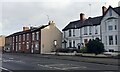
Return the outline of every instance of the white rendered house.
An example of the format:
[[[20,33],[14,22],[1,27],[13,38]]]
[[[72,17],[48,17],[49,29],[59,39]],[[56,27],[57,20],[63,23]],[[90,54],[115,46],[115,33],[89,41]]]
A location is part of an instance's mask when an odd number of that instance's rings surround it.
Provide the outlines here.
[[[62,48],[75,48],[80,49],[83,45],[84,47],[85,43],[87,43],[90,39],[94,39],[97,38],[101,39],[100,34],[100,22],[102,17],[100,16],[92,18],[85,19],[84,15],[85,16],[82,12],[80,15],[80,20],[75,21],[71,22],[62,30],[63,32],[63,37]]]
[[[98,38],[102,40],[102,43],[104,43],[105,50],[108,51],[116,51],[116,52],[120,51],[120,7],[112,8],[110,5],[108,9],[104,6],[103,5],[102,10],[103,15],[101,16],[96,17],[92,18],[85,19],[84,14],[81,13],[80,16],[80,20],[74,21],[69,23],[62,31],[63,31],[63,35],[62,48],[79,48],[77,49],[81,48],[81,45],[85,45],[85,43],[89,41],[91,39],[93,39]]]
[[[101,21],[101,26],[102,40],[103,44],[104,42],[105,50],[111,52],[117,51],[116,52],[120,51],[120,7],[112,8],[110,5],[109,7],[103,16],[102,20]]]

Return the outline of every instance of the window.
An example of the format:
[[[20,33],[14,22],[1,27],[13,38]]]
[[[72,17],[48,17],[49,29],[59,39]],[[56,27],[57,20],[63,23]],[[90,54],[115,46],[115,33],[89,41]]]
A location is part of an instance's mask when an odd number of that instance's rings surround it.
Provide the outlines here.
[[[16,36],[16,43],[18,40],[18,36]]]
[[[117,35],[115,35],[115,43],[117,46]]]
[[[75,29],[73,29],[73,36],[75,36]]]
[[[14,51],[14,42],[13,44],[13,48],[12,48]]]
[[[117,30],[117,25],[115,25],[115,30]]]
[[[69,47],[73,47],[70,45],[72,44],[70,39],[69,42]]]
[[[73,47],[75,47],[75,41],[73,41]]]
[[[69,37],[71,37],[71,30],[69,30]]]
[[[29,49],[29,42],[27,42],[27,49]]]
[[[13,43],[14,41],[14,36],[13,38]]]
[[[84,35],[87,35],[87,27],[84,27]]]
[[[107,36],[105,36],[106,40],[106,46],[107,44]]]
[[[21,35],[19,35],[19,41],[21,41]]]
[[[27,34],[27,40],[29,40],[29,34]]]
[[[16,51],[18,51],[18,44],[16,42]]]
[[[25,34],[23,34],[23,41],[25,41]]]
[[[95,28],[95,34],[98,34],[98,30],[96,25]]]
[[[21,50],[21,43],[19,43],[19,50]]]
[[[35,35],[36,34],[32,33],[32,40],[35,40]]]
[[[113,36],[109,36],[109,45],[113,45]]]
[[[39,32],[36,32],[36,39],[39,40]]]
[[[112,16],[112,9],[109,10],[109,15]]]
[[[90,25],[89,30],[89,35],[93,34],[92,33],[92,27]]]
[[[111,25],[109,25],[108,28],[109,31],[113,30],[113,26]]]

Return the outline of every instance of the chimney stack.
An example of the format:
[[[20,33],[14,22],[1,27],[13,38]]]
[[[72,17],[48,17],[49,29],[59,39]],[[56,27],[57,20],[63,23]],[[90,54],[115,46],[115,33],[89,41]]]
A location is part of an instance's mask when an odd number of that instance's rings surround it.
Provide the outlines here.
[[[85,20],[85,14],[81,13],[80,14],[80,20],[83,20],[81,21]]]
[[[49,21],[48,25],[55,25],[54,21]]]
[[[29,27],[23,27],[23,31],[29,30]]]
[[[107,9],[104,5],[102,8],[102,14],[104,15],[107,10]]]

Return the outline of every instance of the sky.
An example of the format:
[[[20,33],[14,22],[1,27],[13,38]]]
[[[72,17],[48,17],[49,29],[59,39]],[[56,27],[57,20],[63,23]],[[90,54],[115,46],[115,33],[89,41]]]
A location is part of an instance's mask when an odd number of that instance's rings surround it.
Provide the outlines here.
[[[73,21],[78,20],[80,19],[79,15],[81,14],[79,13],[84,13],[86,18],[91,17],[101,16],[102,14],[102,6],[110,7],[108,6],[111,5],[113,7],[117,7],[118,5],[118,1],[120,1],[120,0],[1,0],[0,5],[0,35],[6,35],[6,36],[19,31],[22,31],[22,27],[25,26],[38,26],[46,24],[48,24],[49,19],[50,20],[53,20],[56,24],[57,27],[62,31],[62,30],[69,22]],[[91,7],[90,5],[91,3]]]

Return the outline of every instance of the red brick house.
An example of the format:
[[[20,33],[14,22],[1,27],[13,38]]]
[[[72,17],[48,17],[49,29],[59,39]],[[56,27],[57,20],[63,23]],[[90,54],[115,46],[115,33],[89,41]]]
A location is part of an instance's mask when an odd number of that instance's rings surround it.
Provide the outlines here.
[[[58,42],[57,48],[61,48],[62,36],[62,34],[60,30],[58,29],[57,28],[54,24],[53,21],[51,23],[50,21],[48,25],[44,25],[39,27],[30,27],[30,30],[29,27],[23,27],[23,31],[17,32],[6,37],[5,40],[5,46],[9,47],[10,51],[11,52],[30,53],[46,53],[51,52],[53,47],[55,46],[53,46],[53,42],[52,41],[57,40]],[[52,43],[49,43],[49,40],[48,41],[48,45],[47,44],[46,42],[46,44],[47,45],[46,47],[46,48],[41,45],[43,45],[45,45],[45,44],[40,45],[42,44],[40,43],[43,43],[45,43],[43,42],[48,40],[46,40],[49,36],[49,39],[53,39],[51,40],[50,40]],[[53,36],[46,35],[49,34]],[[47,38],[44,38],[42,37],[46,37]],[[54,31],[55,32],[53,32],[50,31]],[[42,42],[41,42],[41,38],[42,40]],[[40,32],[43,31],[45,32]],[[51,33],[50,33],[48,32],[52,32]],[[55,35],[57,34],[58,36]],[[48,28],[49,26],[49,30]],[[47,46],[49,46],[48,48]],[[42,52],[41,50],[42,48]]]

